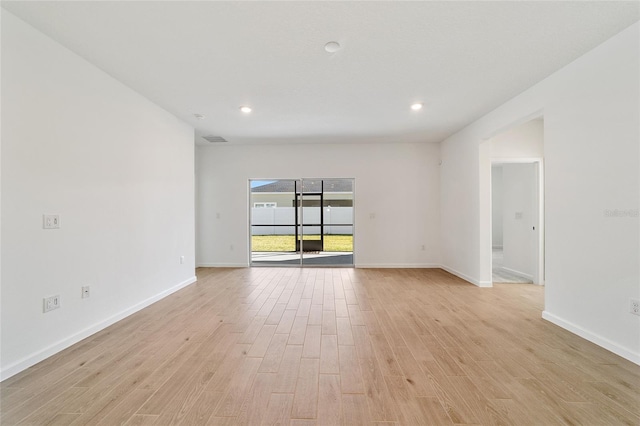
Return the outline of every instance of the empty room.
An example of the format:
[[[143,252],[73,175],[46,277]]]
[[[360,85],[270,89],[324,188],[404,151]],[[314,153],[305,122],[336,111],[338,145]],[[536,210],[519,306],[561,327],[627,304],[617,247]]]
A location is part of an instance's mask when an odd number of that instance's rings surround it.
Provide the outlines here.
[[[640,425],[640,4],[636,1],[309,1],[0,1],[0,425]]]

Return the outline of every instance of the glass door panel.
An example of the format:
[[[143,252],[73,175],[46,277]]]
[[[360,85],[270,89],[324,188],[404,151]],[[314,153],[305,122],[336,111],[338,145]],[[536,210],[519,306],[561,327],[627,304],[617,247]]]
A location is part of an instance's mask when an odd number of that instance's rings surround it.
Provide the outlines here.
[[[304,233],[302,259],[303,266],[353,266],[353,179],[304,179],[303,184],[302,196]]]
[[[302,255],[302,264],[306,264],[317,255],[324,251],[323,244],[323,212],[321,207],[322,193],[303,193],[301,202],[302,208],[302,232],[300,244]]]
[[[300,182],[295,180],[250,180],[250,224],[251,266],[260,266],[299,265],[301,260],[296,245],[296,237],[298,212],[296,206],[296,189],[300,187]]]
[[[354,246],[353,242],[354,230],[353,222],[354,216],[353,206],[354,194],[354,183],[353,179],[324,179],[323,184],[324,238],[324,252],[334,255],[333,259],[336,263],[340,264],[344,263],[353,264],[353,256]]]

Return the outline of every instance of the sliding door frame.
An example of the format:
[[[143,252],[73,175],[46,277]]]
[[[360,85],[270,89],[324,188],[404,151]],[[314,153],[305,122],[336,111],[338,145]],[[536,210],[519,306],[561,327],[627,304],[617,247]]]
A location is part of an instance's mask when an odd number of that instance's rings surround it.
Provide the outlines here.
[[[272,225],[275,226],[294,226],[294,253],[299,254],[299,262],[295,264],[287,264],[277,265],[277,267],[355,267],[355,253],[356,249],[355,236],[356,231],[355,218],[355,178],[326,178],[266,178],[262,179],[258,178],[250,178],[248,181],[248,245],[249,267],[276,266],[274,265],[261,265],[253,261],[253,226],[259,226],[252,223],[253,194],[252,189],[252,182],[257,181],[291,181],[294,185],[293,197],[294,211],[294,225]],[[318,226],[320,230],[320,240],[323,247],[325,226],[324,225],[324,180],[339,180],[351,180],[351,231],[352,236],[351,257],[351,264],[338,264],[316,265],[305,264],[304,259],[304,227]],[[320,219],[320,224],[304,224],[304,201],[305,195],[315,197],[319,197]],[[304,181],[321,181],[321,188],[320,192],[312,192],[304,194]],[[346,226],[337,224],[336,226]]]

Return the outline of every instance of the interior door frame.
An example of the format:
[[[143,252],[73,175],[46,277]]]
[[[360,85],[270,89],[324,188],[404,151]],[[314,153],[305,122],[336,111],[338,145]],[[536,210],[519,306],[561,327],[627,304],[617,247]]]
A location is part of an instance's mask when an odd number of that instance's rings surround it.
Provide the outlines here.
[[[537,236],[534,240],[535,248],[534,246],[535,266],[532,280],[534,284],[544,285],[545,277],[545,241],[544,236],[545,232],[544,209],[544,159],[539,157],[524,158],[513,158],[506,157],[502,158],[491,158],[490,167],[501,164],[534,164],[535,182],[536,186],[535,191],[535,202],[534,209],[537,215],[534,221],[537,231]],[[493,195],[490,188],[489,211],[489,218],[493,218]],[[490,246],[493,247],[493,224],[491,219],[491,229],[489,233]],[[489,258],[490,266],[489,271],[493,271],[493,259],[491,255]],[[490,169],[490,183],[493,178],[493,174]]]

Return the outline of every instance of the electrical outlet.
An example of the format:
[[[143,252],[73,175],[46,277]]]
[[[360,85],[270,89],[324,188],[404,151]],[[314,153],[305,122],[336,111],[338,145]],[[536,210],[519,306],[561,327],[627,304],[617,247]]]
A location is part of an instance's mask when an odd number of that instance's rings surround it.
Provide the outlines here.
[[[90,286],[83,286],[81,290],[81,297],[84,298],[89,298],[90,296]]]
[[[630,299],[630,313],[635,315],[639,315],[640,317],[640,300],[636,299]]]
[[[60,308],[61,304],[61,300],[59,295],[57,295],[53,296],[47,297],[43,299],[43,312],[47,312]]]
[[[58,215],[43,215],[43,228],[46,229],[59,229],[60,227],[60,220]]]

